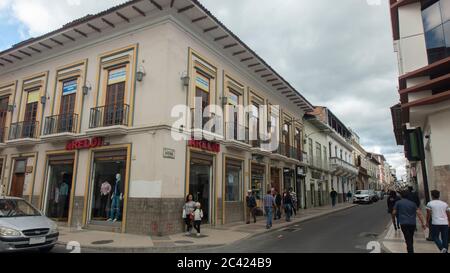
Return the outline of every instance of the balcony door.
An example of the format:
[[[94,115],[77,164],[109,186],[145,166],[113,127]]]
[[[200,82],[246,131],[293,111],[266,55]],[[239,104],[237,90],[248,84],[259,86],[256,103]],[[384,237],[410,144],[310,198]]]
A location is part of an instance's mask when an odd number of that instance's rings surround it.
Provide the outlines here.
[[[106,92],[104,120],[103,121],[105,126],[122,125],[124,120],[124,115],[125,89],[125,81],[119,81],[121,82],[113,83],[108,85]]]
[[[4,141],[5,132],[7,113],[7,109],[9,101],[9,97],[3,97],[5,98],[0,98],[0,143]]]
[[[68,132],[72,131],[74,125],[73,116],[75,109],[76,98],[77,84],[77,79],[69,80],[63,83],[63,89],[60,106],[60,118],[58,124],[58,132]]]
[[[302,145],[301,140],[302,142],[301,135],[301,130],[298,128],[296,128],[295,131],[295,139],[296,155],[296,159],[301,160],[302,158]]]
[[[34,132],[36,128],[36,124],[37,116],[38,106],[40,95],[40,90],[39,89],[37,90],[28,91],[27,94],[27,102],[25,108],[24,122],[23,125],[21,138],[33,138],[34,136]]]

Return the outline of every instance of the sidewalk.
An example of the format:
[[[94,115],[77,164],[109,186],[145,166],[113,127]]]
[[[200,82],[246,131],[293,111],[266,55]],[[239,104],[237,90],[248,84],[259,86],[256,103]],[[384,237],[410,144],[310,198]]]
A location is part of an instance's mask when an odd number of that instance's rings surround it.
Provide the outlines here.
[[[406,248],[406,243],[405,243],[402,231],[400,230],[395,231],[394,225],[391,224],[387,232],[385,237],[382,241],[382,245],[384,250],[389,253],[407,253]],[[424,231],[418,224],[418,230],[415,234],[414,247],[415,253],[440,253],[434,242],[427,241],[426,239],[428,235],[428,230]]]
[[[110,252],[142,253],[143,252],[151,253],[172,252],[191,250],[193,251],[206,248],[223,246],[241,240],[269,232],[275,231],[283,228],[350,208],[357,206],[352,204],[340,204],[333,208],[330,206],[300,210],[295,218],[290,222],[285,222],[285,219],[275,221],[272,229],[268,231],[265,227],[265,218],[259,217],[256,224],[237,223],[214,227],[206,227],[202,228],[202,237],[190,236],[186,236],[184,233],[161,237],[153,236],[154,237],[117,233],[89,230],[78,230],[70,228],[60,227],[60,235],[58,244],[65,246],[70,242],[74,241],[79,243],[82,249]]]

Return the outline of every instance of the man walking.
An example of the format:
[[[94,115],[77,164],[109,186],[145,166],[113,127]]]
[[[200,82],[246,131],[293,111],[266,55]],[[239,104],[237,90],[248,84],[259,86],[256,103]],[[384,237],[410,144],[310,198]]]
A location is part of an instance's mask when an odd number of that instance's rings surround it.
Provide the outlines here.
[[[338,193],[336,192],[334,188],[332,188],[332,190],[330,194],[330,195],[332,202],[332,207],[335,207],[336,205],[336,201]]]
[[[296,216],[296,214],[298,206],[298,202],[297,195],[293,188],[291,187],[290,186],[289,192],[292,198],[293,205],[292,208],[293,215]]]
[[[409,191],[401,191],[400,194],[402,198],[401,200],[395,203],[394,208],[392,212],[393,216],[398,215],[398,221],[401,227],[405,240],[407,247],[407,252],[411,254],[414,253],[414,234],[416,230],[416,218],[418,217],[424,231],[426,228],[420,208],[413,202],[408,199]]]
[[[256,211],[255,213],[256,205],[256,199],[254,195],[253,194],[252,190],[249,190],[246,198],[247,210],[247,224],[250,224],[250,220],[252,216],[255,224],[256,222]]]
[[[266,215],[266,229],[268,229],[272,228],[272,210],[275,205],[275,200],[272,194],[272,192],[273,191],[269,190],[263,199],[264,207]]]
[[[431,228],[430,230],[434,241],[441,252],[442,253],[448,253],[448,238],[449,226],[450,212],[448,204],[440,200],[440,192],[434,189],[431,193],[432,200],[427,205],[427,227],[431,219]]]

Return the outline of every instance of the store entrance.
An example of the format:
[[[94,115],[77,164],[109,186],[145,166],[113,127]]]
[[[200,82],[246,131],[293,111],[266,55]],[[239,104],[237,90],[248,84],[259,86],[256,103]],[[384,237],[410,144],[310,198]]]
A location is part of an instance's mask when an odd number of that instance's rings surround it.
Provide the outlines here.
[[[91,204],[90,221],[96,224],[122,222],[123,213],[125,182],[127,150],[117,150],[119,151],[98,152],[94,154],[93,175],[93,182],[91,188]]]
[[[73,155],[51,157],[49,161],[46,199],[45,212],[48,217],[60,222],[66,222],[68,221],[73,175],[74,162]]]
[[[294,170],[288,169],[290,168],[286,168],[283,170],[284,178],[284,190],[287,191],[291,188],[292,188],[294,192],[296,191],[294,181]]]
[[[200,203],[203,211],[204,216],[203,221],[205,223],[211,223],[212,205],[211,201],[212,199],[211,193],[213,161],[213,157],[197,154],[192,154],[190,164],[189,189],[189,193],[193,195],[193,200]]]
[[[274,188],[276,192],[282,193],[281,192],[282,188],[281,187],[280,170],[281,169],[272,167],[271,170],[271,188]]]
[[[10,191],[10,196],[22,198],[23,196],[24,185],[25,179],[26,159],[22,159],[20,160],[15,160],[14,165],[14,172],[12,180],[12,183]]]

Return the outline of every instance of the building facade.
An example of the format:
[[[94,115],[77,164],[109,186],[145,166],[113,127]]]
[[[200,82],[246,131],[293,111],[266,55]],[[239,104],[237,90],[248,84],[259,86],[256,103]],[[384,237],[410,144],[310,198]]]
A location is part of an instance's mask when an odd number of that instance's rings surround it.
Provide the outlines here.
[[[316,106],[314,112],[308,114],[306,119],[319,128],[326,132],[327,149],[329,158],[329,191],[334,188],[338,193],[338,201],[343,202],[346,198],[346,194],[350,191],[354,192],[356,188],[356,179],[358,175],[358,170],[354,164],[353,152],[353,147],[351,141],[351,132],[328,108],[320,106]]]
[[[187,194],[192,194],[195,200],[201,202],[205,213],[205,224],[216,225],[245,220],[245,192],[252,188],[260,205],[263,194],[272,188],[282,191],[291,187],[299,193],[304,179],[303,138],[303,115],[314,107],[256,54],[197,1],[179,0],[140,1],[136,0],[112,8],[104,12],[79,19],[43,36],[25,41],[0,53],[0,91],[1,107],[0,176],[3,194],[24,197],[62,225],[139,234],[164,235],[182,231],[181,209]]]
[[[429,197],[426,187],[430,190],[436,189],[441,191],[442,200],[450,201],[450,190],[449,186],[450,176],[450,145],[448,145],[448,136],[450,132],[450,125],[448,121],[450,114],[450,55],[449,51],[450,39],[450,2],[446,0],[401,1],[391,0],[390,4],[394,46],[398,56],[399,78],[399,93],[400,103],[391,108],[393,117],[396,140],[399,145],[405,145],[406,154],[417,171],[417,185],[422,198]],[[406,141],[406,137],[413,129],[420,129],[420,133],[414,137],[421,141],[414,140],[412,145],[420,151],[418,156],[411,156],[411,142]]]

